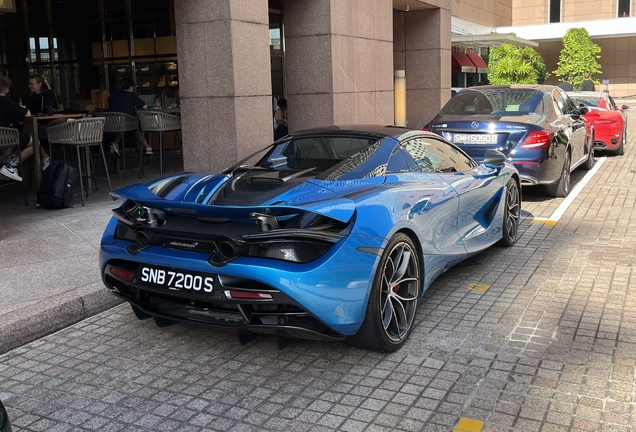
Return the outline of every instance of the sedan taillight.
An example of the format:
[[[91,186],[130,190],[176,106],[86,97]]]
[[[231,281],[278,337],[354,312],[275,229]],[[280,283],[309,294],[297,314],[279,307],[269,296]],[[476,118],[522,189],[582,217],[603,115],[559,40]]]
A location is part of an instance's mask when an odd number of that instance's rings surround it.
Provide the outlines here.
[[[542,131],[532,131],[525,139],[521,145],[519,149],[528,150],[534,150],[545,147],[549,146],[553,139],[554,135],[552,132],[545,131],[541,130]]]
[[[614,120],[598,120],[594,121],[594,124],[614,124],[618,121]]]

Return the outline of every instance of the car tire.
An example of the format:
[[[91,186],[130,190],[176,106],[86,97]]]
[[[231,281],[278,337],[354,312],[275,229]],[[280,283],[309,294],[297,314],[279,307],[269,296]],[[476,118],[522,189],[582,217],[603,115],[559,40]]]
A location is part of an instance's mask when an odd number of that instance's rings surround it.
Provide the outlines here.
[[[506,187],[505,195],[503,205],[505,205],[502,226],[502,238],[498,243],[499,246],[510,247],[516,243],[518,236],[518,229],[521,210],[521,192],[518,184],[515,179],[510,179]]]
[[[565,159],[559,180],[556,182],[547,186],[547,191],[550,196],[557,197],[566,198],[570,191],[570,178],[571,156],[569,149],[568,148]]]
[[[626,137],[627,131],[625,126],[624,128],[620,145],[616,151],[615,155],[624,155],[625,151]]]
[[[583,163],[582,168],[586,170],[590,170],[594,167],[595,163],[594,154],[594,133],[592,132],[590,143],[588,150],[588,157],[584,164]]]
[[[351,345],[361,348],[377,351],[390,352],[398,350],[406,341],[413,327],[423,283],[419,254],[411,238],[402,233],[397,233],[388,243],[385,248],[376,271],[368,302],[364,321],[357,334],[348,337],[347,342]]]

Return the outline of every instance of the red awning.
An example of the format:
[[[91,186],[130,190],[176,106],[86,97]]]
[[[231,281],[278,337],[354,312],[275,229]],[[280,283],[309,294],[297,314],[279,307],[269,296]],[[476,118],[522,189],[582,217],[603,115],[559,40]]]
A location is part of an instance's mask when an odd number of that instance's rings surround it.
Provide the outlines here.
[[[452,73],[476,73],[475,65],[471,62],[470,58],[463,52],[458,50],[452,50]]]
[[[483,59],[476,51],[472,50],[467,50],[466,54],[474,65],[476,66],[477,72],[478,73],[488,73],[488,66]]]

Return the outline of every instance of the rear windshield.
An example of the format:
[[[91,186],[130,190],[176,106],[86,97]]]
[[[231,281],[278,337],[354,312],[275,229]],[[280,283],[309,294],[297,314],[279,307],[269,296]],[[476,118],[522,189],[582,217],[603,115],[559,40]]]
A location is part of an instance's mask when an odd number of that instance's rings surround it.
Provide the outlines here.
[[[601,98],[597,96],[585,96],[573,95],[569,94],[570,97],[576,105],[585,104],[583,105],[590,106],[598,106],[600,102]]]
[[[544,108],[543,103],[543,93],[535,89],[517,89],[507,88],[499,89],[487,89],[461,92],[451,99],[441,110],[439,114],[448,115],[460,115],[464,116],[479,115],[512,116],[529,115],[543,115]]]

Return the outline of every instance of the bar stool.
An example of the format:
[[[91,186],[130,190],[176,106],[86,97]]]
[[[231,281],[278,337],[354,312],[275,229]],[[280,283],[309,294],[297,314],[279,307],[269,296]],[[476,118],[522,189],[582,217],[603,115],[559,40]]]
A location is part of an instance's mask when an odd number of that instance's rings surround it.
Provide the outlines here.
[[[106,119],[102,117],[94,117],[92,118],[84,118],[75,120],[71,120],[48,128],[48,133],[49,143],[64,146],[75,146],[77,154],[80,182],[82,207],[85,205],[84,194],[84,187],[83,178],[86,177],[87,181],[92,177],[97,191],[96,175],[93,168],[93,175],[91,175],[89,166],[86,166],[86,175],[84,175],[82,168],[82,159],[79,148],[88,149],[92,146],[99,146],[103,161],[110,191],[112,191],[112,187],[108,171],[108,166],[105,154],[102,146],[104,125]]]
[[[94,117],[101,117],[105,118],[104,131],[105,134],[120,134],[123,154],[124,179],[126,179],[126,158],[125,133],[134,132],[138,130],[139,124],[137,117],[128,114],[116,112],[100,112],[94,114]],[[141,159],[140,161],[140,174],[141,172]]]
[[[17,147],[18,151],[18,155],[20,167],[20,172],[24,177],[23,162],[22,164],[21,152],[19,146],[20,144],[19,133],[17,129],[5,127],[0,127],[0,150],[10,149],[16,147]],[[23,192],[25,201],[25,205],[29,206],[28,205],[27,193],[24,178],[22,182],[23,188]],[[1,183],[7,183],[0,186],[1,187],[8,186],[19,182],[15,181],[2,182]]]
[[[148,110],[138,110],[137,115],[140,121],[142,133],[159,133],[160,139],[160,177],[163,177],[163,162],[164,158],[163,143],[163,133],[168,132],[177,132],[181,131],[181,120],[179,116],[167,113]],[[176,160],[179,157],[175,155],[174,159],[175,173],[177,169]],[[143,159],[143,151],[141,154]]]

